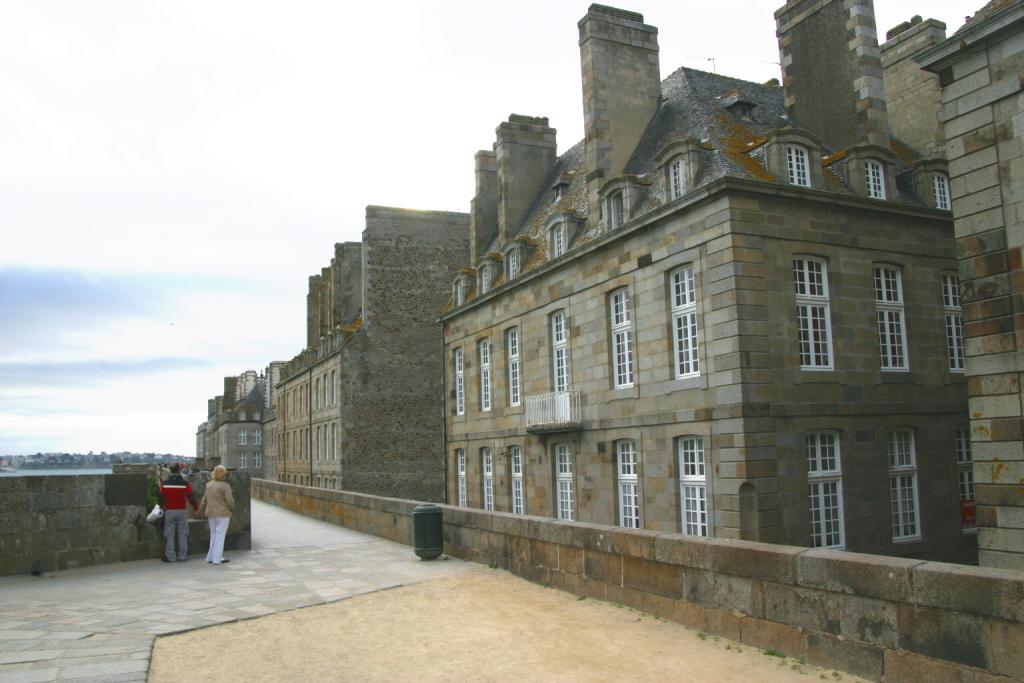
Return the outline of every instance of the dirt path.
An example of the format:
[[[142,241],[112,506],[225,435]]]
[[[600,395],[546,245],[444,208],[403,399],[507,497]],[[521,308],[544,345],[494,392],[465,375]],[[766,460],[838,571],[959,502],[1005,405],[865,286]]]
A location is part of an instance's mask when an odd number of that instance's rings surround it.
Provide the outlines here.
[[[767,655],[756,649],[693,631],[639,612],[537,586],[501,571],[482,569],[478,572],[355,597],[330,604],[159,638],[154,647],[148,683],[178,683],[183,680],[250,683],[292,681],[666,681],[765,683],[826,680],[851,682],[862,680]]]

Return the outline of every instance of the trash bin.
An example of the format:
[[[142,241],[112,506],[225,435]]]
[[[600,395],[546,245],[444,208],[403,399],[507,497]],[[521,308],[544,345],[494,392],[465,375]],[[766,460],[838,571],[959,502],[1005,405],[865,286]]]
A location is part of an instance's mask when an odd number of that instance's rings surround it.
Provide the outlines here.
[[[413,511],[414,551],[416,555],[422,559],[428,560],[437,558],[443,552],[443,538],[442,509],[436,505],[424,504],[415,507]]]

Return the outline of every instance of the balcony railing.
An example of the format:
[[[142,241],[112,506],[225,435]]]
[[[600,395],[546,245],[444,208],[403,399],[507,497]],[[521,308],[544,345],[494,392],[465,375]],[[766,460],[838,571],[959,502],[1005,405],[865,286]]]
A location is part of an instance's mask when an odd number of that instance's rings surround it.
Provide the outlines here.
[[[575,430],[581,428],[581,392],[551,392],[526,397],[526,429],[530,432],[551,432]]]

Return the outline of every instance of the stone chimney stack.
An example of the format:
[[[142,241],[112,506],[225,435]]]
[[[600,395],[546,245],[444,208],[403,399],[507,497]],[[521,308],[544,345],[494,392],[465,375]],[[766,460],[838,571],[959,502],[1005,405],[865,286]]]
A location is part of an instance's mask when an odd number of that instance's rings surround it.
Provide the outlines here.
[[[501,123],[496,130],[495,156],[498,190],[497,199],[498,229],[499,241],[503,244],[513,236],[509,233],[519,226],[543,185],[544,179],[556,161],[556,129],[549,127],[547,117],[532,117],[512,114],[507,122]],[[486,247],[486,243],[478,243],[481,249]]]
[[[232,408],[236,405],[236,392],[237,378],[233,376],[224,378],[224,388],[221,406],[224,411]]]
[[[333,281],[333,320],[335,325],[351,323],[359,316],[362,308],[362,245],[358,242],[335,243],[335,256],[332,260],[332,267],[331,274]]]
[[[319,320],[319,336],[324,336],[330,333],[333,328],[335,323],[333,317],[334,306],[333,301],[334,294],[332,269],[330,266],[321,269],[321,290]]]
[[[320,300],[322,284],[320,275],[314,275],[309,277],[309,281],[307,299],[307,348],[314,348],[319,344],[320,330]]]
[[[943,127],[938,117],[941,104],[941,92],[938,75],[923,70],[912,57],[925,49],[944,41],[946,37],[946,24],[934,19],[922,20],[918,15],[887,32],[886,42],[880,47],[889,123],[893,134],[928,158],[943,157],[944,137]]]
[[[787,112],[793,124],[844,148],[860,143],[889,146],[889,132],[879,48],[872,0],[789,0],[785,6],[775,12]]]
[[[483,150],[475,154],[475,195],[471,202],[470,219],[470,264],[475,263],[484,255],[485,251],[496,235],[498,228],[498,191],[497,158],[495,152]]]
[[[661,83],[657,36],[657,28],[644,24],[642,14],[594,4],[578,23],[581,60],[588,204],[591,224],[597,224],[599,213],[598,191],[604,183],[623,174],[626,165],[636,148],[642,135],[661,102]]]

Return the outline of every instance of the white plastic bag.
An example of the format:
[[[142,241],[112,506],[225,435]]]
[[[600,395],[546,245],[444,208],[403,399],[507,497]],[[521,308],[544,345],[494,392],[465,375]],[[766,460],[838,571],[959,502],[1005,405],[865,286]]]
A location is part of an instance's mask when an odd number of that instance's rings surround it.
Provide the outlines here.
[[[162,509],[159,504],[156,504],[146,518],[147,522],[154,522],[163,517],[164,513]]]

